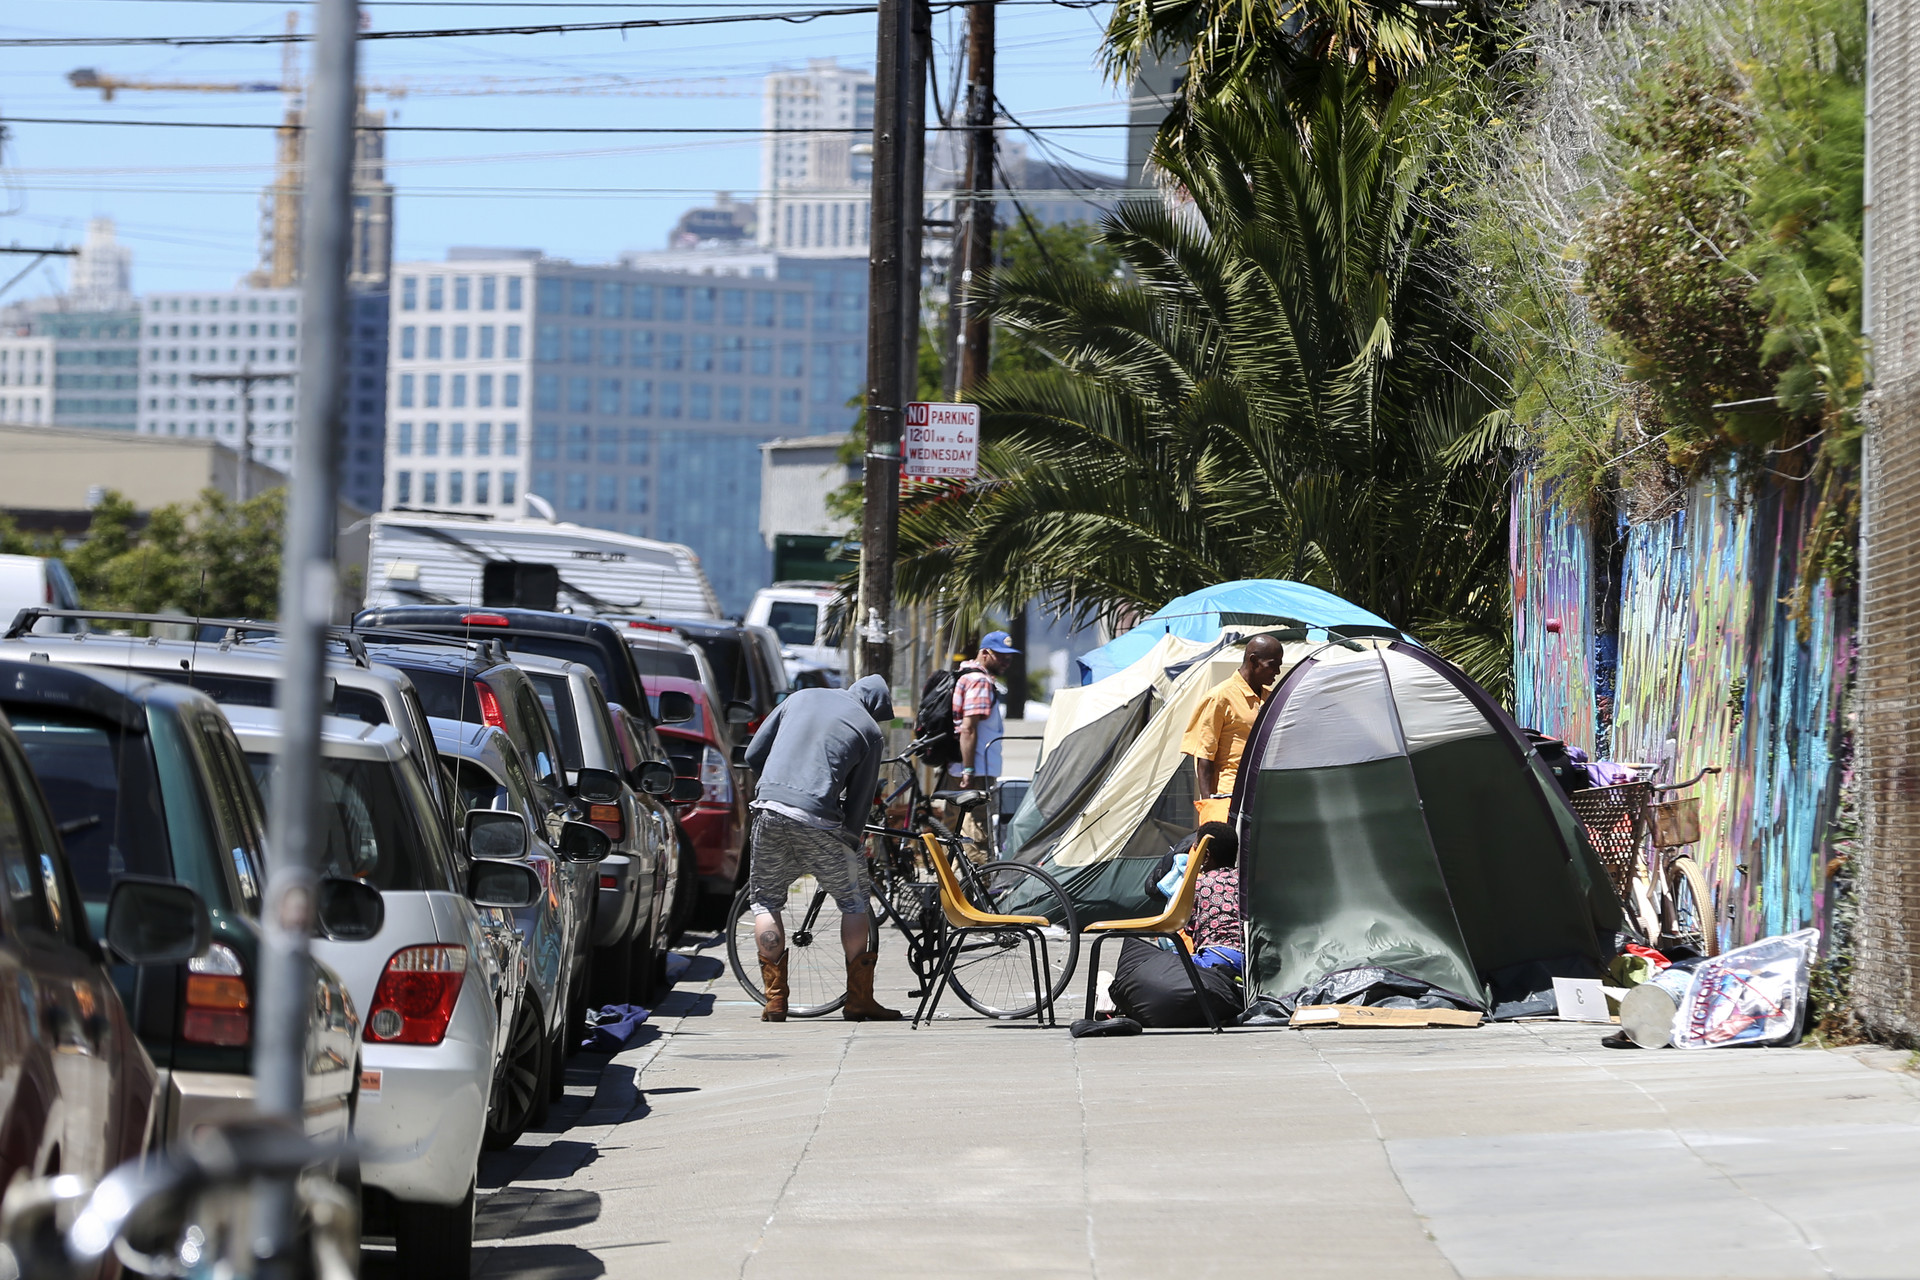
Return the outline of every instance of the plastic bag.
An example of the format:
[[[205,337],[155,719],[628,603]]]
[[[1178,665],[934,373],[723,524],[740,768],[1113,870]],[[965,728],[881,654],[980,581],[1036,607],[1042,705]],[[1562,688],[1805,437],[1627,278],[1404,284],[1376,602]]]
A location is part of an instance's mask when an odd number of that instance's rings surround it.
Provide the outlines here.
[[[1809,971],[1820,933],[1815,928],[1770,938],[1704,961],[1695,968],[1675,1020],[1672,1043],[1683,1049],[1783,1045],[1798,1039],[1808,996]]]

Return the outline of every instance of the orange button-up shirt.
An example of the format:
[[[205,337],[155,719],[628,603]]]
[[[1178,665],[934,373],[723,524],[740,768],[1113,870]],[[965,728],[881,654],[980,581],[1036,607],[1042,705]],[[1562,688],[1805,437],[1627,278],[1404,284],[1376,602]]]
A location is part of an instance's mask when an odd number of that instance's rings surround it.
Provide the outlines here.
[[[1196,709],[1181,742],[1182,753],[1214,762],[1217,772],[1217,791],[1232,792],[1245,745],[1264,702],[1237,669],[1231,676],[1208,692]]]

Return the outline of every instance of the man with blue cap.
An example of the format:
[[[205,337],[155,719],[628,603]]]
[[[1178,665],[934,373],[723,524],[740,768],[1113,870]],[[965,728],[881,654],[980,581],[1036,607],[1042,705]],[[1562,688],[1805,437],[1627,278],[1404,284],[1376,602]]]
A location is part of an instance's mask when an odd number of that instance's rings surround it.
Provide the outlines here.
[[[1006,631],[996,629],[982,638],[975,660],[962,664],[954,690],[951,707],[961,760],[948,768],[959,777],[958,785],[963,788],[989,788],[999,773],[1004,726],[998,677],[1012,667],[1012,659],[1019,654]],[[979,824],[971,813],[966,824],[971,828]],[[971,837],[985,833],[968,831]]]

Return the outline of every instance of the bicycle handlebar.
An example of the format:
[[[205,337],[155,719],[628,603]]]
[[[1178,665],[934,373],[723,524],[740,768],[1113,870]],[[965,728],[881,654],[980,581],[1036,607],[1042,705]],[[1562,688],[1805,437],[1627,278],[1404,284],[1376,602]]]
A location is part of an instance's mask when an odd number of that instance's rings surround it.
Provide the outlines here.
[[[1666,785],[1653,785],[1652,790],[1662,794],[1686,789],[1695,785],[1708,775],[1721,773],[1723,769],[1719,766],[1706,766],[1691,778],[1683,782]]]

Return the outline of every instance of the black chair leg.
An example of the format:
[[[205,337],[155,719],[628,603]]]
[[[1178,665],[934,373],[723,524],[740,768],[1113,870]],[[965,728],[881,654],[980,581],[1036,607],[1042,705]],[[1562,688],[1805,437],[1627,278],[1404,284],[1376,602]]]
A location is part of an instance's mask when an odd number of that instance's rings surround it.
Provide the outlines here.
[[[1175,950],[1181,958],[1189,980],[1198,1002],[1212,1032],[1219,1033],[1221,1029],[1199,977],[1193,958],[1177,935],[1155,935],[1172,938]]]
[[[1088,982],[1084,1016],[1085,1020],[1093,1020],[1095,1013],[1097,982],[1099,972],[1098,959],[1102,945],[1109,935],[1103,933],[1096,934],[1089,961]]]
[[[937,978],[928,995],[922,1002],[927,1004],[923,1019],[930,1024],[937,1009],[938,1001],[948,985],[954,960],[968,931],[962,928],[955,931],[943,954]],[[923,1018],[916,1016],[914,1030]]]
[[[1037,934],[1033,930],[1022,929],[1021,933],[1028,952],[1036,999],[1035,1017],[1037,1025],[1044,1025],[1044,1016],[1045,994],[1042,988]]]
[[[1048,1026],[1057,1026],[1054,994],[1051,989],[1050,955],[1044,931],[1036,930],[1036,936],[1039,940],[1040,950],[1041,982],[1044,993],[1044,1011]]]

